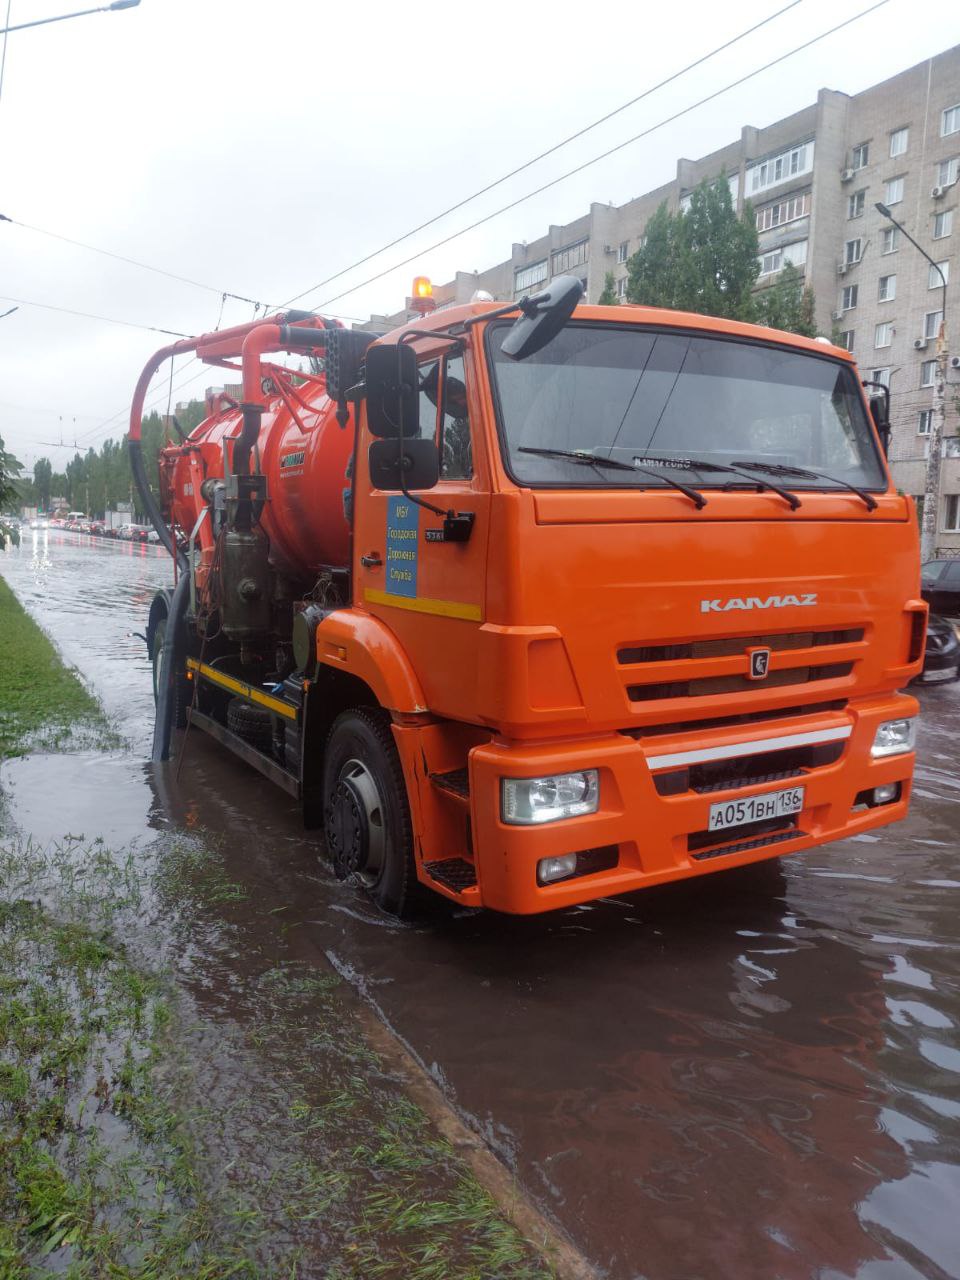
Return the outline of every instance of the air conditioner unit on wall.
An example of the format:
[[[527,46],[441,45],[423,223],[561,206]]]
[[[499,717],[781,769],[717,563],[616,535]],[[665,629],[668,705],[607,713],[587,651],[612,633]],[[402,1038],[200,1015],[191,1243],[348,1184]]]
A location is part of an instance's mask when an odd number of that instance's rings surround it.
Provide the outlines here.
[[[837,310],[832,313],[832,319],[835,321],[839,321],[843,320],[845,314],[843,310]]]
[[[855,170],[848,168],[841,171],[841,182],[845,183],[851,181],[855,174]]]
[[[604,254],[612,254],[616,252],[616,247],[606,243],[603,247]]]
[[[950,358],[950,366],[956,369],[960,369],[960,356],[954,356]]]
[[[915,350],[919,350],[921,351],[926,349],[928,345],[928,339],[922,337],[915,340],[913,345]]]
[[[846,262],[842,262],[838,264],[837,271],[837,276],[843,276],[847,273],[849,266]]]
[[[934,199],[942,198],[945,194],[948,188],[944,185],[935,185],[931,190],[931,197]]]

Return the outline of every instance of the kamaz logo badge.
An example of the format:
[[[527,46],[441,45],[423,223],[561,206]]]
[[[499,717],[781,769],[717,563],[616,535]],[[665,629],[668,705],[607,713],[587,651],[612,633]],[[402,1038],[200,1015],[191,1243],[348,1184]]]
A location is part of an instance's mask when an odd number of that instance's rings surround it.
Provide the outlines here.
[[[770,648],[756,648],[747,650],[750,664],[749,679],[756,681],[765,679],[768,675],[771,652]]]
[[[701,599],[700,604],[701,613],[773,609],[778,608],[815,606],[818,602],[817,593],[808,593],[801,595],[774,595],[766,597],[757,597],[718,599]]]

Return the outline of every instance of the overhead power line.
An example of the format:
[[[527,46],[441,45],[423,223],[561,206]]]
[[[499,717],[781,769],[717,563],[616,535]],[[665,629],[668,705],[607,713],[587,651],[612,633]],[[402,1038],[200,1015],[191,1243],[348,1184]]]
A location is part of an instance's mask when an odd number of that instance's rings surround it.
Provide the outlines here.
[[[202,282],[178,274],[67,236],[29,224],[0,213],[0,222],[7,222],[12,225],[115,260],[215,294],[225,299],[230,298],[240,302],[265,307],[270,305],[249,297]]]
[[[288,306],[347,274],[455,212],[573,142],[723,52],[800,4],[804,0],[792,0],[786,5],[631,99],[583,127],[496,179],[391,241],[290,299],[282,305]]]
[[[193,335],[158,327],[101,315],[23,299],[0,295],[0,300],[15,303],[19,305],[33,307],[112,324],[154,332],[164,335],[185,338]]]
[[[676,112],[628,139],[586,161],[479,219],[369,277],[319,304],[313,311],[321,311],[334,302],[364,287],[442,247],[598,163],[728,92],[755,78],[761,74],[885,6],[891,0],[878,0],[874,4],[836,25]]]

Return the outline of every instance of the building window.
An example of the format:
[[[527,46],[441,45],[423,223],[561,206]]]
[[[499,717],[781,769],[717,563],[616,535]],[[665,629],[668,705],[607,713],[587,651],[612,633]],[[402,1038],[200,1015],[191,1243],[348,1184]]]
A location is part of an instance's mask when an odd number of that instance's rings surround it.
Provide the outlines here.
[[[809,215],[810,207],[811,193],[808,191],[783,201],[768,205],[756,212],[757,232],[763,232],[796,220]]]
[[[812,172],[815,144],[811,141],[792,148],[780,154],[748,166],[746,172],[747,189],[752,195],[791,178]]]
[[[529,266],[515,270],[514,292],[516,297],[520,296],[530,288],[545,281],[547,277],[547,261],[543,260]]]
[[[859,263],[862,256],[862,238],[856,238],[845,242],[844,261],[846,265],[853,265]]]
[[[877,324],[875,330],[875,349],[891,346],[893,333],[893,323],[889,321]]]
[[[960,131],[960,103],[944,110],[942,114],[941,136],[946,136]]]
[[[932,422],[932,409],[924,409],[919,412],[918,418],[917,435],[926,436],[930,434]]]
[[[907,151],[909,132],[908,127],[904,127],[891,132],[890,137],[889,156],[894,158],[903,154]]]
[[[628,257],[628,249],[629,241],[624,241],[619,244],[617,254],[617,262],[622,264],[626,262]]]
[[[890,254],[896,252],[899,247],[899,228],[893,227],[885,227],[882,232],[882,254]]]
[[[960,168],[960,157],[953,157],[949,159],[940,162],[937,166],[937,184],[941,186],[950,186],[957,182],[958,174],[958,168]]]
[[[920,368],[920,388],[933,387],[935,380],[937,362],[935,359],[922,362]]]
[[[784,262],[793,264],[794,266],[801,267],[805,265],[807,259],[808,243],[807,239],[783,246],[783,254]]]
[[[891,367],[876,368],[871,371],[870,380],[875,383],[881,386],[889,389],[889,383]]]
[[[853,352],[854,348],[854,337],[855,331],[851,329],[838,333],[836,341],[836,345],[843,348],[849,352]]]
[[[942,288],[944,284],[949,282],[949,261],[943,261],[928,267],[928,289]]]
[[[865,189],[861,189],[848,197],[848,220],[862,216],[865,205]]]
[[[924,317],[924,331],[923,336],[928,339],[935,339],[938,335],[943,316],[943,312],[938,310],[926,313]]]
[[[896,284],[897,278],[895,273],[890,275],[880,276],[878,284],[878,301],[893,301],[896,297]]]
[[[953,211],[951,210],[934,215],[934,223],[933,238],[936,239],[944,238],[950,235],[952,231]]]
[[[785,264],[790,263],[798,267],[804,266],[807,258],[808,240],[801,240],[782,247],[759,256],[760,272],[761,277],[778,272]]]
[[[551,275],[562,274],[577,266],[587,262],[589,255],[589,240],[584,240],[555,252],[551,255]]]
[[[904,176],[902,175],[886,181],[885,186],[885,203],[889,205],[898,203],[902,201],[904,193]]]
[[[621,300],[626,298],[628,283],[628,277],[624,276],[617,280],[615,288],[617,298]]]
[[[857,170],[867,167],[869,152],[869,144],[865,142],[852,147],[852,169]]]
[[[856,308],[858,296],[858,286],[856,284],[845,287],[842,291],[842,295],[841,310],[846,311]]]
[[[945,497],[945,506],[943,532],[960,532],[960,494],[952,494]]]

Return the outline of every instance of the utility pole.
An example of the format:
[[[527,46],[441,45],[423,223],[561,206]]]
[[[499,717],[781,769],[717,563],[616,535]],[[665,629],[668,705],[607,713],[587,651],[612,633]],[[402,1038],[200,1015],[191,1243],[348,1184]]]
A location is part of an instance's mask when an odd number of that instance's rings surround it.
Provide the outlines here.
[[[885,204],[876,201],[875,208],[896,227],[921,254],[938,274],[941,281],[941,320],[937,337],[935,377],[933,387],[931,430],[928,439],[928,452],[921,526],[921,561],[925,562],[936,557],[937,524],[939,517],[943,442],[946,417],[946,391],[948,360],[948,350],[946,326],[946,301],[947,281],[941,268],[893,216]]]

